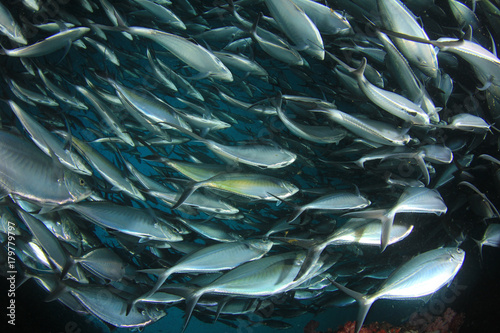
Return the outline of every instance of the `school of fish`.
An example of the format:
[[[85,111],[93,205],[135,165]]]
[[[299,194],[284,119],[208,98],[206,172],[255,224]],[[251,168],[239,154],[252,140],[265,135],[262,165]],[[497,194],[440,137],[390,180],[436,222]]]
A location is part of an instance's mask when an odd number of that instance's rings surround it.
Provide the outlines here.
[[[500,118],[500,62],[495,49],[500,36],[500,0],[461,1],[339,0],[125,0],[25,0],[0,2],[1,83],[0,120],[1,274],[8,272],[6,255],[14,247],[19,281],[35,280],[48,295],[76,312],[94,317],[113,327],[140,328],[160,320],[167,323],[171,306],[185,310],[183,332],[193,316],[205,322],[218,321],[235,328],[246,316],[272,304],[276,317],[284,318],[359,303],[355,332],[359,332],[373,303],[379,299],[401,300],[427,298],[452,282],[464,263],[467,243],[477,243],[466,259],[481,261],[484,246],[500,247],[500,215],[495,206],[500,196],[500,137],[494,123]],[[283,320],[262,319],[267,326],[283,329],[291,327]]]

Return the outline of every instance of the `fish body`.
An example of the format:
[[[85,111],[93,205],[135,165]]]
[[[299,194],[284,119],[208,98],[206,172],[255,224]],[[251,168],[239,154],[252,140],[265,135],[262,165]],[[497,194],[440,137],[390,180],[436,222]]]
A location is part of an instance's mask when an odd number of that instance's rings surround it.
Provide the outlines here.
[[[22,109],[13,101],[8,101],[11,108],[31,137],[34,143],[46,154],[51,157],[53,155],[57,156],[62,165],[77,173],[89,176],[92,175],[92,171],[76,153],[64,149],[63,144],[33,118]]]
[[[284,199],[293,195],[300,190],[293,183],[269,176],[257,174],[229,173],[223,173],[203,181],[198,182],[193,184],[184,190],[184,192],[173,208],[180,206],[194,191],[201,187],[206,187],[213,188],[245,197],[258,200],[262,200],[275,201],[279,199]]]
[[[383,26],[389,30],[398,32],[428,40],[429,39],[423,28],[419,25],[414,16],[400,0],[377,0],[377,3]],[[434,78],[438,75],[438,63],[436,54],[433,47],[430,45],[419,44],[412,41],[404,40],[394,37],[394,41],[400,51],[404,54],[408,61],[416,66],[427,75]]]
[[[0,33],[6,36],[13,41],[21,44],[26,45],[27,41],[25,37],[22,32],[21,28],[12,16],[7,7],[0,3]]]
[[[431,250],[418,255],[407,262],[394,271],[390,276],[376,292],[370,295],[363,295],[348,289],[333,280],[332,283],[350,296],[356,299],[360,304],[360,308],[357,319],[355,332],[359,332],[366,316],[373,302],[379,299],[405,299],[421,297],[432,294],[451,282],[460,269],[465,258],[465,253],[462,249],[456,248],[445,247],[439,249]]]
[[[82,27],[77,27],[60,32],[41,41],[31,45],[14,49],[3,49],[1,53],[11,57],[38,57],[50,54],[66,46],[66,47],[70,46],[73,41],[77,40],[90,31],[90,28]]]
[[[164,47],[182,61],[200,72],[200,78],[209,77],[220,80],[229,82],[233,82],[233,76],[229,70],[214,54],[203,47],[192,42],[180,36],[164,32],[157,30],[139,27],[130,27],[127,31],[132,34],[150,39]]]
[[[317,27],[300,7],[290,0],[266,0],[265,2],[273,17],[281,28],[294,43],[298,49],[303,50],[307,53],[321,60],[323,60],[325,56],[323,41]]]
[[[91,190],[86,184],[85,180],[78,175],[56,163],[30,142],[16,135],[4,131],[0,131],[0,190],[3,195],[15,195],[32,202],[42,207],[53,208],[57,206],[77,202],[83,200],[91,194]]]
[[[99,202],[81,202],[83,203],[68,206],[68,208],[81,214],[94,223],[103,227],[115,230],[138,237],[144,241],[148,240],[169,241],[180,241],[182,237],[178,235],[166,225],[156,220],[154,216],[140,209],[133,207],[123,206],[104,201]]]
[[[351,115],[336,109],[329,109],[327,110],[315,110],[318,112],[322,112],[327,114],[331,120],[339,124],[355,134],[356,134],[363,138],[383,145],[396,146],[402,146],[410,141],[410,136],[404,132],[388,124],[374,120],[357,118]]]

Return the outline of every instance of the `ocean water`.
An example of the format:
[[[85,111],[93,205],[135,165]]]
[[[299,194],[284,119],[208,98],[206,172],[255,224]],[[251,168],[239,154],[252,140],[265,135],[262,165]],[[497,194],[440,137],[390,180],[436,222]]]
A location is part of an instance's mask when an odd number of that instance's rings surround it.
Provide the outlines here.
[[[260,64],[270,75],[263,79],[232,68],[234,82],[189,78],[199,73],[156,43],[138,36],[130,40],[117,31],[106,31],[107,41],[101,40],[91,32],[87,35],[115,50],[121,66],[114,65],[87,43],[86,50],[75,45],[27,61],[35,68],[50,70],[49,77],[77,98],[86,101],[75,89],[76,84],[87,87],[86,78],[112,95],[115,90],[97,76],[112,78],[130,88],[153,94],[175,108],[186,108],[176,97],[188,99],[185,89],[173,94],[154,78],[146,56],[146,49],[154,50],[155,56],[189,81],[206,98],[203,103],[189,99],[207,110],[206,118],[213,116],[228,122],[235,120],[231,127],[206,133],[196,130],[201,135],[229,145],[240,145],[247,142],[276,144],[297,154],[298,158],[292,165],[274,170],[227,163],[227,172],[241,171],[264,174],[292,182],[303,191],[289,199],[294,204],[304,204],[317,197],[306,190],[327,188],[333,191],[359,191],[373,202],[369,208],[390,208],[404,189],[386,184],[386,177],[391,175],[410,180],[423,180],[422,171],[408,158],[368,162],[365,169],[354,167],[350,162],[370,152],[371,146],[360,146],[356,136],[349,134],[337,144],[319,144],[299,138],[289,131],[276,115],[259,115],[234,107],[217,97],[217,89],[232,93],[234,97],[250,104],[261,103],[270,107],[280,94],[312,97],[335,103],[338,109],[351,114],[361,115],[404,128],[408,125],[378,108],[361,96],[351,94],[332,71],[336,64],[329,59],[321,61],[301,52],[306,65],[290,66],[267,55],[258,44],[242,52]],[[465,315],[461,332],[493,332],[497,326],[499,286],[498,249],[484,246],[482,260],[473,239],[481,239],[488,224],[497,223],[498,218],[483,198],[459,182],[466,181],[478,188],[495,206],[499,200],[498,165],[477,157],[486,153],[498,159],[498,130],[478,134],[465,131],[411,127],[408,132],[416,140],[408,145],[413,151],[426,144],[446,145],[453,151],[454,162],[450,164],[429,163],[431,181],[428,187],[433,189],[451,166],[458,164],[451,180],[437,189],[449,210],[444,215],[405,213],[396,215],[396,223],[416,226],[409,237],[380,253],[379,247],[349,245],[329,248],[324,252],[342,254],[341,260],[327,271],[332,277],[344,270],[353,272],[337,278],[353,289],[374,292],[382,281],[364,277],[365,273],[388,267],[396,268],[419,253],[444,246],[458,246],[467,252],[465,262],[450,286],[442,289],[426,300],[380,300],[374,303],[364,323],[384,322],[407,327],[414,312],[433,319],[443,315],[448,307]],[[335,330],[347,322],[356,320],[357,304],[338,307],[328,303],[343,295],[339,291],[327,292],[308,300],[293,300],[294,292],[270,296],[271,305],[251,314],[223,315],[215,323],[213,313],[197,308],[185,332],[302,332],[311,320],[319,322],[318,331]],[[126,332],[128,328],[110,328],[94,316],[77,314],[56,301],[44,302],[48,294],[33,279],[24,283],[16,292],[16,326],[9,325],[5,315],[1,325],[9,332]],[[260,238],[281,218],[287,218],[294,209],[288,204],[262,201],[248,202],[236,196],[225,198],[245,216],[241,219],[214,217],[202,212],[191,215],[170,208],[148,196],[145,203],[132,200],[122,193],[111,190],[96,171],[87,181],[94,190],[109,201],[146,209],[157,209],[169,216],[177,216],[200,221],[211,218],[246,238]],[[497,117],[498,104],[488,102],[487,93],[476,89],[480,84],[469,64],[457,57],[457,65],[443,56],[440,60],[440,68],[453,79],[453,91],[445,104],[441,88],[424,76],[419,74],[436,104],[444,109],[438,114],[445,123],[455,114],[472,113],[493,125]],[[61,101],[57,107],[30,105],[19,100],[6,82],[1,82],[2,100],[12,99],[47,128],[69,130],[73,136],[87,142],[114,135],[89,103],[89,110],[78,110]],[[155,28],[194,40],[201,23],[211,29],[234,25],[232,14],[202,15],[209,10],[226,4],[222,1],[190,1],[198,15],[193,15],[177,0],[169,8],[186,23],[192,23],[185,32],[157,21],[131,1],[111,1],[129,25]],[[29,24],[78,20],[84,26],[84,18],[106,26],[112,25],[98,0],[92,13],[85,10],[78,1],[40,1],[42,9],[37,12],[30,11],[21,1],[2,1],[23,28],[30,44],[51,35]],[[90,144],[127,175],[122,159],[131,163],[142,172],[169,186],[184,177],[172,169],[141,159],[153,154],[147,147],[129,147],[122,142]],[[347,36],[323,36],[326,49],[347,61],[349,57],[360,60],[363,55],[339,50],[354,44],[377,46],[362,15],[346,4],[331,1],[329,5],[348,16],[355,33]],[[320,239],[343,225],[347,219],[340,214],[308,211],[291,230],[275,233],[280,237]],[[156,268],[155,254],[138,244],[133,253],[125,249],[114,234],[83,220],[83,224],[105,246],[115,250],[126,262],[139,268]],[[430,37],[458,36],[457,27],[446,1],[437,1],[419,14]],[[191,162],[190,155],[206,163],[226,163],[196,140],[178,145],[153,146],[158,155]],[[29,75],[19,59],[1,55],[0,66],[3,75],[32,90],[45,90],[38,74]],[[143,328],[144,332],[181,332],[186,306],[181,302],[174,306],[158,306],[167,312],[162,319]],[[285,112],[304,124],[337,126],[321,115],[299,108],[289,102],[282,104]],[[135,138],[150,139],[148,131],[140,127],[123,107],[108,105]],[[0,109],[2,127],[27,135],[7,104],[2,102]],[[252,23],[261,11],[269,15],[266,5],[260,1],[248,2],[237,11]],[[368,63],[381,73],[387,90],[402,93],[387,67],[369,58]],[[200,45],[211,51],[221,50],[236,37],[230,37],[220,41],[196,39]],[[484,36],[488,27],[495,41],[497,33],[483,6],[477,12]],[[301,248],[277,242],[270,254],[283,253]],[[206,246],[215,242],[193,232],[186,239]],[[160,250],[170,265],[182,255],[172,250]],[[171,276],[172,284],[187,281],[192,277],[188,273]],[[2,278],[2,296],[7,304],[8,283]],[[271,23],[261,22],[262,26],[286,38]],[[474,157],[469,165],[459,164],[468,154]],[[2,37],[2,47],[14,48],[6,38]],[[24,268],[18,263],[18,282]],[[21,226],[25,237],[30,237],[26,227]],[[173,136],[185,137],[170,130]],[[196,113],[188,107],[185,112]]]

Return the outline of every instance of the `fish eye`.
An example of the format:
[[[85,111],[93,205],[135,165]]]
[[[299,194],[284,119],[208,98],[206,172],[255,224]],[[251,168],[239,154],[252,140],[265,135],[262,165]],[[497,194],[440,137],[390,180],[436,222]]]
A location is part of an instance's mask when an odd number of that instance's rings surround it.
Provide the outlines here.
[[[86,184],[85,180],[82,178],[80,178],[79,181],[80,186],[85,186]]]

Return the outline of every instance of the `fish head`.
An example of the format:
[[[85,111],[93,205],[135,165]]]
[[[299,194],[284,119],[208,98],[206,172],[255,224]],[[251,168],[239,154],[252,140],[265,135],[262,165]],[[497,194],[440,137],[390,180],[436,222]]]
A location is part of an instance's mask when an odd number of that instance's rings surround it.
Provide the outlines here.
[[[209,76],[214,78],[215,79],[227,82],[233,82],[233,76],[230,70],[224,65],[220,59],[215,56],[214,55],[214,59],[217,64],[218,68],[218,72],[209,73]]]
[[[280,197],[283,198],[284,198],[292,196],[299,191],[299,188],[295,185],[292,183],[285,181],[283,181],[281,187],[287,191],[288,193],[285,194]]]
[[[159,223],[156,225],[155,226],[160,228],[161,232],[164,236],[165,239],[167,239],[172,242],[182,241],[183,240],[183,236],[176,232],[167,225],[162,223]]]
[[[72,198],[72,202],[78,202],[84,200],[92,194],[92,190],[83,177],[70,171],[71,170],[64,170],[64,184]]]
[[[87,176],[91,176],[92,174],[92,169],[76,154],[72,152],[67,150],[67,151],[70,156],[72,163],[69,167],[75,172],[79,174]]]
[[[233,77],[232,73],[228,70],[227,72],[223,71],[225,72],[215,74],[211,74],[210,76],[221,81],[229,82],[233,82]]]
[[[422,112],[417,112],[414,117],[413,119],[413,123],[417,125],[429,125],[430,123],[430,119],[429,115],[422,110]]]
[[[415,140],[419,140],[417,139],[413,139],[410,135],[406,133],[401,136],[401,143],[404,145],[408,144],[410,141],[414,140],[416,142]]]
[[[315,47],[310,47],[306,49],[306,51],[307,53],[312,56],[319,60],[324,60],[325,56],[325,51],[323,48]]]
[[[363,196],[360,196],[360,203],[358,207],[356,208],[361,208],[359,209],[365,208],[371,205],[371,201],[367,198]]]
[[[60,219],[62,226],[63,235],[66,241],[76,245],[78,246],[82,241],[82,236],[80,230],[71,219],[67,214],[60,214]]]
[[[270,250],[274,244],[274,242],[270,240],[266,239],[267,240],[261,239],[263,240],[258,239],[256,240],[250,240],[247,244],[260,252],[264,254],[270,251]]]
[[[439,71],[438,67],[437,58],[434,52],[433,53],[434,57],[422,57],[417,55],[416,58],[416,64],[421,71],[426,75],[431,78],[437,78]]]
[[[339,35],[344,36],[351,34],[353,31],[351,26],[349,22],[343,13],[334,10],[330,10],[330,18],[327,22],[330,29],[335,35]]]
[[[25,45],[28,43],[22,32],[21,28],[20,27],[16,25],[15,28],[14,34],[11,39],[20,44]]]
[[[158,321],[160,319],[166,315],[166,312],[163,310],[157,307],[152,307],[154,308],[148,308],[145,310],[144,310],[149,318],[154,322]]]
[[[450,256],[452,261],[456,262],[458,264],[464,263],[463,262],[465,258],[465,252],[463,249],[459,248],[451,248],[449,251]]]

